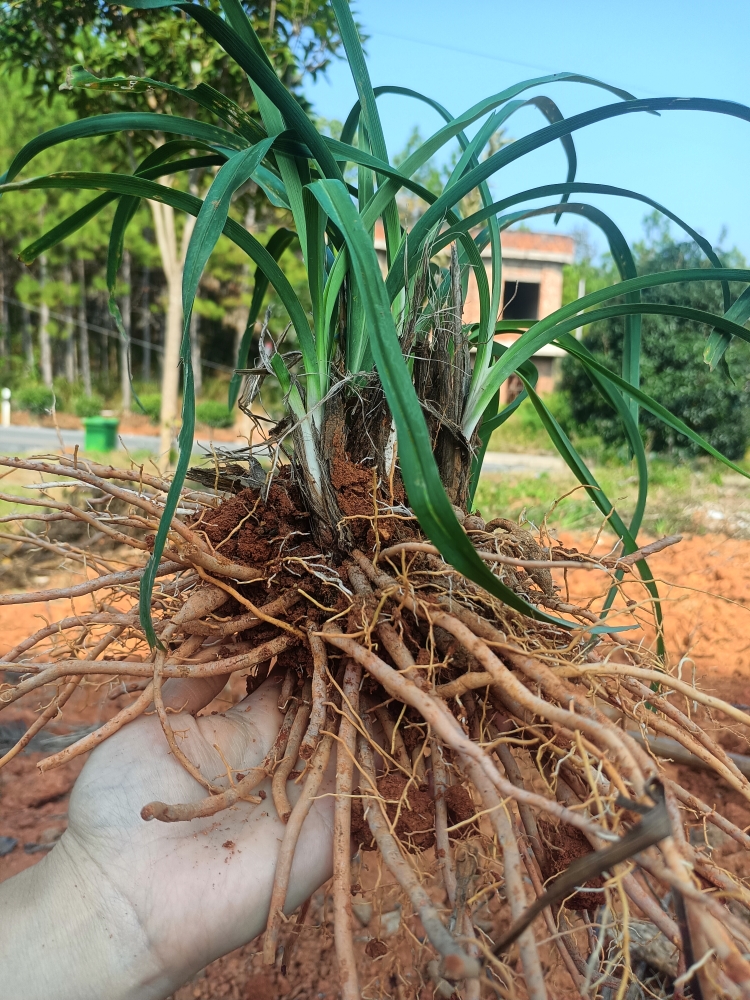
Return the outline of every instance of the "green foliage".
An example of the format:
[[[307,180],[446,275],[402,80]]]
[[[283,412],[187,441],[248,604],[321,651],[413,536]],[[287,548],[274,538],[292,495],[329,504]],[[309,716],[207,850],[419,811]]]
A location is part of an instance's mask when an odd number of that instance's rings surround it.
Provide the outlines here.
[[[146,393],[139,396],[144,412],[155,425],[159,421],[161,408],[161,393]]]
[[[76,398],[74,404],[74,410],[77,416],[81,418],[86,418],[98,416],[105,405],[104,399],[96,393],[90,396],[82,395]]]
[[[750,439],[750,400],[746,391],[750,373],[750,345],[736,339],[728,356],[729,372],[721,366],[713,371],[704,363],[703,354],[709,329],[674,314],[644,316],[640,360],[642,388],[729,458],[742,458]],[[618,416],[592,383],[580,365],[570,356],[564,359],[562,387],[570,402],[571,416],[584,434],[598,435],[610,447],[622,439]],[[693,244],[674,240],[666,227],[656,227],[651,220],[647,241],[636,246],[636,263],[641,272],[661,272],[689,268],[706,268],[707,264]],[[685,282],[645,291],[643,300],[721,313],[722,307],[721,287],[711,282]],[[624,319],[618,316],[585,328],[583,343],[600,363],[617,372],[622,365]],[[651,452],[697,455],[702,449],[646,410],[641,417],[642,434]]]
[[[131,9],[98,0],[77,0],[73,3],[50,3],[46,0],[24,0],[23,5],[9,5],[0,22],[0,62],[36,76],[38,94],[52,100],[58,88],[65,83],[67,69],[78,63],[102,77],[128,76],[153,77],[187,89],[206,83],[222,93],[232,93],[243,107],[254,106],[252,91],[236,62],[207,34],[196,29],[193,20],[167,7],[152,9]],[[285,86],[298,91],[304,72],[314,76],[325,69],[340,44],[332,11],[326,0],[307,0],[303,6],[294,0],[278,0],[272,5],[246,4],[263,46]],[[148,103],[166,113],[182,113],[189,101],[179,94],[151,91]],[[79,116],[103,111],[97,92],[83,91],[73,95]],[[116,94],[106,97],[112,109],[129,103],[124,95]],[[222,9],[217,0],[210,0],[209,7],[216,12]]]
[[[271,294],[287,328],[283,347],[266,330],[256,371],[260,378],[275,379],[293,421],[290,439],[313,519],[329,520],[327,456],[321,453],[327,406],[334,389],[344,403],[358,403],[362,387],[380,386],[394,421],[407,497],[423,528],[450,563],[498,598],[531,616],[550,620],[545,612],[524,602],[489,571],[460,527],[443,486],[413,378],[414,353],[429,351],[442,316],[456,308],[458,281],[464,296],[470,270],[478,284],[479,320],[470,332],[477,352],[452,433],[464,437],[467,453],[478,443],[476,474],[491,430],[507,421],[531,421],[529,408],[510,406],[497,414],[499,386],[517,372],[541,426],[629,552],[635,551],[645,507],[648,467],[636,420],[643,411],[716,456],[712,445],[640,387],[641,321],[656,313],[717,328],[710,350],[717,359],[731,338],[749,341],[750,296],[735,298],[738,282],[750,282],[750,270],[726,268],[703,238],[663,206],[627,190],[575,181],[577,159],[573,136],[580,130],[623,114],[709,110],[750,122],[750,109],[730,101],[660,98],[637,100],[623,90],[567,72],[525,81],[488,98],[457,116],[422,94],[396,87],[373,89],[348,0],[306,5],[305,11],[339,36],[351,68],[358,99],[336,140],[318,128],[294,93],[295,83],[271,57],[239,0],[188,5],[167,13],[157,0],[132,0],[138,12],[112,15],[99,32],[104,49],[117,44],[122,24],[128,23],[148,57],[147,33],[163,31],[179,42],[170,58],[152,73],[170,80],[139,79],[97,80],[80,71],[69,78],[78,107],[90,112],[96,91],[107,93],[97,110],[117,108],[118,115],[88,118],[36,139],[11,164],[0,191],[96,192],[91,212],[119,199],[113,246],[120,247],[126,220],[144,199],[162,202],[197,219],[187,251],[183,289],[184,329],[180,355],[183,378],[183,416],[178,463],[141,589],[141,621],[151,643],[157,642],[150,618],[152,585],[187,468],[196,413],[188,321],[206,265],[223,235],[251,260],[256,279],[250,319],[241,344],[241,360],[250,359],[255,324]],[[612,279],[535,323],[506,351],[494,343],[502,289],[500,232],[510,226],[542,215],[557,219],[566,212],[583,217],[605,233],[613,263]],[[614,406],[637,467],[636,503],[628,523],[624,522],[565,432],[566,412],[555,413],[535,394],[528,361],[553,340],[571,354]],[[612,219],[584,199],[591,193],[636,198],[659,210],[696,242],[711,265],[638,274],[631,249]],[[160,145],[134,173],[82,169],[19,181],[20,172],[35,157],[68,140],[119,135],[137,151],[153,148],[153,132],[180,137]],[[377,99],[384,92],[429,104],[445,123],[394,166],[389,157]],[[562,144],[567,162],[566,179],[494,200],[489,185],[504,168],[550,143]],[[589,323],[623,318],[621,376],[614,373],[571,336],[583,309]],[[602,89],[618,99],[567,119],[540,87],[572,82]],[[185,42],[215,52],[229,74],[221,87],[188,89]],[[285,218],[265,242],[239,220],[238,201],[251,188]],[[717,289],[720,296],[708,312],[675,304],[676,288],[687,281]],[[506,145],[502,137],[512,115],[531,104],[548,124]],[[283,228],[296,235],[304,263],[300,282],[292,283],[287,272],[294,256],[282,252]],[[25,251],[24,260],[52,250],[64,234],[59,227]],[[398,213],[403,190],[424,206],[402,225]],[[456,143],[460,150],[448,173],[424,173]],[[32,35],[47,22],[39,0],[30,0]],[[384,278],[373,237],[382,220],[387,271]],[[655,601],[659,597],[645,562],[636,564]],[[210,189],[190,183],[197,170],[209,170]],[[458,266],[450,273],[445,266],[451,246]],[[63,228],[70,232],[84,221],[80,212]],[[487,246],[493,266],[488,275],[481,254]],[[41,68],[45,55],[30,52],[29,59]]]
[[[53,390],[43,385],[28,383],[16,391],[15,400],[18,407],[36,416],[43,416],[49,413],[55,400],[55,395]]]
[[[234,413],[227,408],[226,403],[213,400],[204,400],[196,405],[196,417],[197,421],[213,428],[227,428],[233,426],[234,420]]]

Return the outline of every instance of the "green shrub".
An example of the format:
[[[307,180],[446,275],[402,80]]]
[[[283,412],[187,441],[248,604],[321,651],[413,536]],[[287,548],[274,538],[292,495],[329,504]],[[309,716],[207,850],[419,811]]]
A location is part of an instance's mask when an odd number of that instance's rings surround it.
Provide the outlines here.
[[[144,394],[139,396],[143,409],[153,423],[158,423],[160,418],[161,406],[161,394],[157,393]]]
[[[214,428],[224,428],[231,427],[234,423],[234,415],[232,411],[228,410],[226,404],[218,401],[210,400],[205,400],[196,405],[196,419],[200,422]]]
[[[726,356],[728,370],[723,365],[712,371],[703,360],[709,329],[679,316],[656,314],[642,317],[641,380],[645,391],[732,460],[742,458],[750,442],[750,414],[745,387],[750,377],[750,347],[736,338]],[[619,416],[588,378],[582,367],[571,357],[564,358],[562,388],[569,400],[573,421],[582,434],[598,434],[608,446],[623,440]],[[639,274],[707,266],[698,248],[691,243],[674,241],[664,228],[635,248]],[[722,315],[724,308],[719,282],[700,281],[669,284],[641,292],[642,300],[698,309]],[[582,341],[600,363],[617,373],[621,373],[624,320],[616,316],[588,328]],[[678,455],[698,455],[701,449],[647,410],[641,409],[640,424],[649,452]],[[731,253],[725,255],[725,262],[734,263]]]
[[[99,416],[105,404],[104,399],[96,393],[89,396],[82,395],[77,397],[74,404],[74,409],[77,416],[81,418],[87,418]]]
[[[43,385],[33,384],[27,384],[19,389],[14,397],[19,408],[26,410],[35,416],[43,416],[51,410],[55,396],[52,389]]]

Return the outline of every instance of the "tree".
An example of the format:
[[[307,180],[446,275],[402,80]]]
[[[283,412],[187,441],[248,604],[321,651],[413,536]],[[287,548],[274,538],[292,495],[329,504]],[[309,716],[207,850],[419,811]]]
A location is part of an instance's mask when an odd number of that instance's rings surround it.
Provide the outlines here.
[[[734,459],[743,457],[750,438],[750,400],[747,393],[750,376],[750,346],[736,338],[727,357],[728,365],[712,371],[703,359],[710,328],[676,315],[650,315],[643,318],[641,365],[642,388],[719,450]],[[623,440],[622,424],[608,400],[603,397],[573,358],[564,358],[562,388],[567,393],[574,422],[611,444]],[[646,219],[646,238],[633,249],[639,273],[661,272],[710,266],[694,242],[675,240],[667,223],[661,223],[655,215]],[[718,314],[724,312],[720,285],[709,282],[684,282],[642,291],[642,300],[695,308]],[[584,328],[583,342],[601,364],[618,373],[622,367],[624,319],[611,318]],[[700,452],[699,446],[645,410],[641,412],[641,425],[650,451],[694,455]],[[588,264],[587,291],[612,280],[611,264],[596,268]],[[719,253],[726,266],[744,267],[744,261],[737,251]]]
[[[80,117],[128,108],[207,119],[206,109],[175,89],[139,87],[134,94],[130,85],[102,84],[90,78],[77,87],[69,69],[76,63],[85,68],[90,76],[106,79],[136,77],[168,80],[173,87],[191,90],[201,86],[214,88],[217,97],[230,92],[243,112],[258,112],[253,91],[243,71],[209,35],[199,30],[187,15],[170,9],[132,10],[100,0],[54,0],[28,0],[9,9],[0,23],[0,64],[23,72],[35,81],[35,93],[52,103],[58,88],[67,88],[69,109]],[[340,44],[332,7],[324,0],[306,0],[303,6],[293,0],[273,0],[268,4],[244,4],[258,36],[278,76],[299,100],[303,74],[315,75],[324,70]],[[168,464],[178,407],[178,360],[182,318],[182,273],[193,220],[180,221],[171,205],[148,201],[166,283],[167,299],[160,427],[162,462]],[[130,169],[165,139],[158,133],[145,140],[141,134],[127,133],[105,141],[109,155],[120,159],[123,169]],[[191,176],[187,185],[198,194],[200,176]],[[220,4],[213,0],[207,6],[220,11]],[[129,395],[123,383],[123,400]]]

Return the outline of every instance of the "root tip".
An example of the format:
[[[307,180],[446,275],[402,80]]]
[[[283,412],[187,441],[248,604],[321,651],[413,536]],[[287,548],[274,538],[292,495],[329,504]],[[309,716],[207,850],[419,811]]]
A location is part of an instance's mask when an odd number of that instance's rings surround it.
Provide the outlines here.
[[[166,806],[164,803],[155,801],[147,804],[143,807],[140,813],[142,819],[148,821],[157,818],[158,814],[165,810]]]

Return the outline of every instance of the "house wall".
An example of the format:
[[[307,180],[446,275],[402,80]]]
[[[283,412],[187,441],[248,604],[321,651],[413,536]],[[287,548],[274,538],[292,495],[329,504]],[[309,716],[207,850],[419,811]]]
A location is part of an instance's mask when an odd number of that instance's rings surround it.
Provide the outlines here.
[[[507,230],[501,236],[503,264],[503,291],[498,319],[503,318],[503,302],[513,294],[513,287],[506,293],[506,286],[519,282],[539,285],[536,315],[521,317],[528,319],[542,319],[560,308],[562,302],[563,280],[563,267],[574,261],[574,240],[564,235]],[[553,345],[548,345],[532,358],[539,371],[537,390],[541,396],[552,392],[559,374],[560,358],[564,352]],[[478,285],[474,274],[470,272],[463,314],[465,324],[478,323],[480,316]],[[501,387],[501,402],[506,402],[520,392],[520,381],[513,376]],[[375,245],[384,274],[386,269],[385,244],[381,223],[377,224],[375,236]],[[520,335],[512,333],[496,334],[496,340],[509,347]],[[481,253],[488,278],[491,282],[491,255],[488,247]]]

